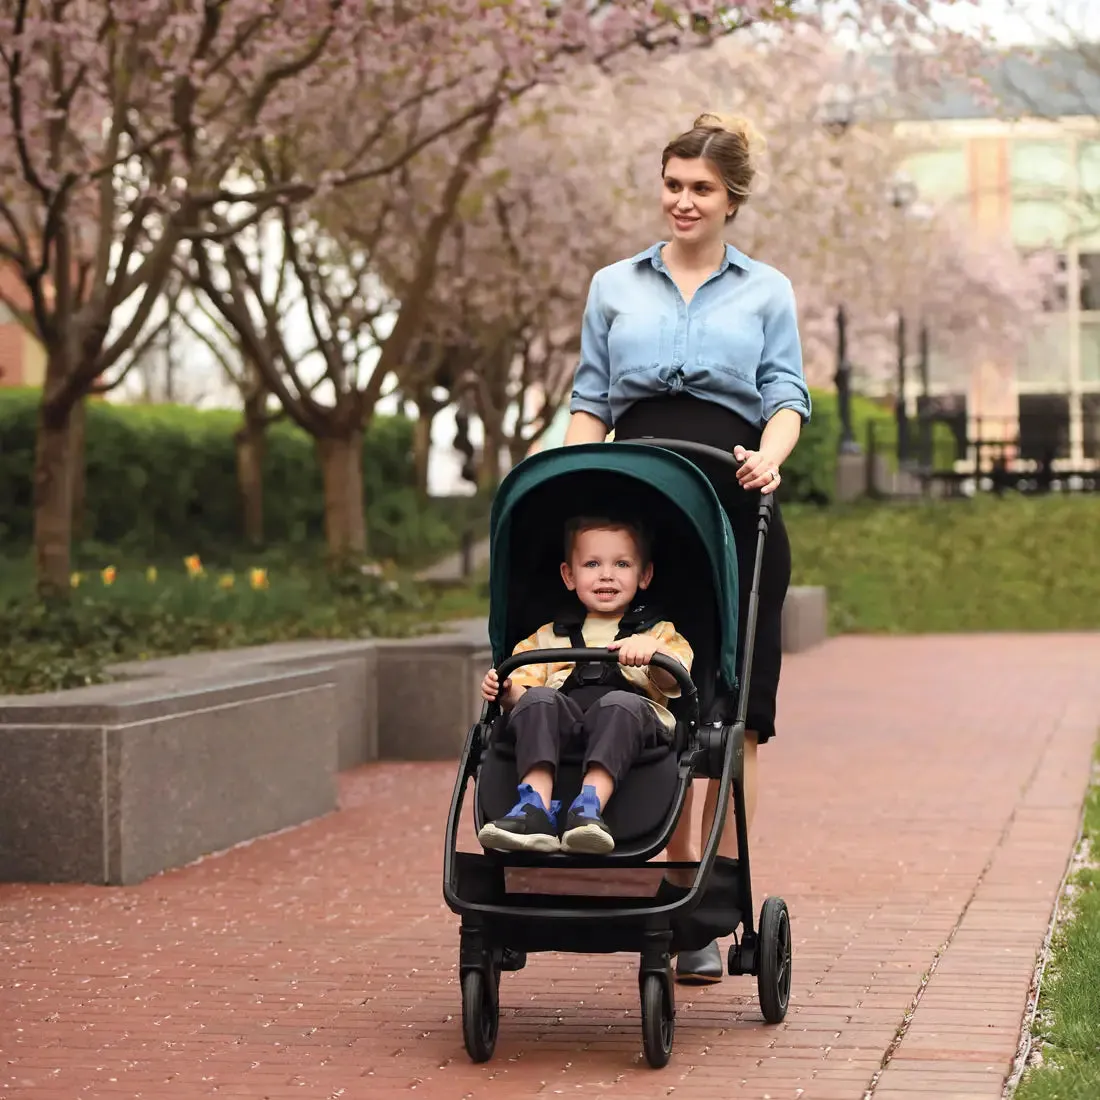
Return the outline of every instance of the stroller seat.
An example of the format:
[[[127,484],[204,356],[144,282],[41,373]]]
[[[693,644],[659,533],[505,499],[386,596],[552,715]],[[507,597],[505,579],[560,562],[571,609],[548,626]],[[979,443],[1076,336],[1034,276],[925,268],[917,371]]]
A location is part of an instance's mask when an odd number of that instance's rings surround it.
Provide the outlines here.
[[[616,842],[615,854],[621,859],[632,859],[652,847],[658,838],[676,794],[678,779],[679,762],[675,744],[669,743],[645,749],[616,790],[602,815]],[[484,757],[476,785],[475,822],[479,830],[485,822],[504,817],[515,803],[518,780],[513,745],[504,738],[495,735]],[[556,774],[553,797],[567,807],[581,790],[582,753],[574,750],[564,752]]]

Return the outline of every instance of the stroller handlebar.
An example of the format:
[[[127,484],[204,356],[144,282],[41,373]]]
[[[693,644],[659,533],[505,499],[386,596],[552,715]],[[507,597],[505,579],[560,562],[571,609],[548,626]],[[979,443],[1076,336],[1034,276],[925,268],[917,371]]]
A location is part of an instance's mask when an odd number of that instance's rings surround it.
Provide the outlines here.
[[[497,673],[502,684],[514,670],[528,664],[563,662],[576,664],[590,662],[619,662],[618,651],[603,648],[551,648],[524,652],[509,656],[498,666]],[[672,676],[677,682],[681,691],[681,697],[688,705],[692,713],[694,724],[698,724],[698,692],[689,672],[678,659],[662,653],[655,653],[649,663]],[[482,721],[486,721],[499,702],[487,703],[483,709]]]
[[[710,445],[687,440],[644,436],[630,439],[630,443],[657,447],[671,451],[689,459],[696,457],[714,461],[728,467],[734,472],[743,464],[731,453]],[[762,515],[769,516],[774,506],[774,498],[772,494],[759,494],[759,510]]]

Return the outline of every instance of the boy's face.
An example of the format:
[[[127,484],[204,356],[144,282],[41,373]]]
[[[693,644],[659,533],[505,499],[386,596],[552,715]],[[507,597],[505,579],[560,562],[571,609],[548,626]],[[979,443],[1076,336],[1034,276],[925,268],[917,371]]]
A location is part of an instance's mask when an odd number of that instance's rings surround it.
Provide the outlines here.
[[[575,538],[570,561],[562,562],[561,573],[567,588],[576,592],[581,602],[588,611],[602,616],[618,618],[630,607],[639,588],[645,589],[651,583],[652,564],[643,565],[635,542],[630,532],[624,529],[601,529],[583,531]]]

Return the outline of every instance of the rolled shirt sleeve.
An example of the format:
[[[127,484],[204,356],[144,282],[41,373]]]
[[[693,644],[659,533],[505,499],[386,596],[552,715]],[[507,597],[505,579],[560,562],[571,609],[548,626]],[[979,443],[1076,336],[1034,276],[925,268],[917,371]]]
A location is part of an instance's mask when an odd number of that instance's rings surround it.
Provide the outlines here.
[[[510,676],[512,683],[516,686],[527,688],[546,685],[548,680],[551,667],[548,663],[540,663],[520,666],[514,670]],[[542,628],[540,630],[517,643],[513,650],[513,655],[518,655],[542,648],[540,637]]]
[[[570,413],[585,412],[596,417],[610,429],[614,423],[609,401],[610,367],[608,344],[609,325],[601,301],[597,274],[591,281],[582,323],[579,361],[575,372],[570,407]]]
[[[804,377],[802,351],[798,328],[795,295],[790,281],[784,277],[775,298],[774,306],[764,319],[764,345],[757,373],[757,385],[763,404],[762,414],[765,424],[779,409],[790,408],[798,411],[804,423],[809,421],[811,414],[811,399]]]
[[[671,622],[661,621],[649,632],[660,641],[662,650],[679,661],[690,673],[693,660],[693,652],[692,648],[685,638],[679,633]],[[681,690],[678,684],[671,690],[662,692],[666,698],[676,698],[680,696]],[[650,669],[648,665],[646,669],[648,675]]]

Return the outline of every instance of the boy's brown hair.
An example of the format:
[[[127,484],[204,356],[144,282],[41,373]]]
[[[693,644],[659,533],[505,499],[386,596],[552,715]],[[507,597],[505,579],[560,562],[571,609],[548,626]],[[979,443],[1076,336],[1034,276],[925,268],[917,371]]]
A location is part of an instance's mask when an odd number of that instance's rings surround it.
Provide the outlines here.
[[[651,564],[651,538],[647,529],[638,521],[632,519],[618,518],[607,516],[578,516],[570,519],[566,524],[564,546],[565,562],[571,561],[576,539],[583,533],[594,530],[611,530],[626,531],[633,540],[643,568]]]

